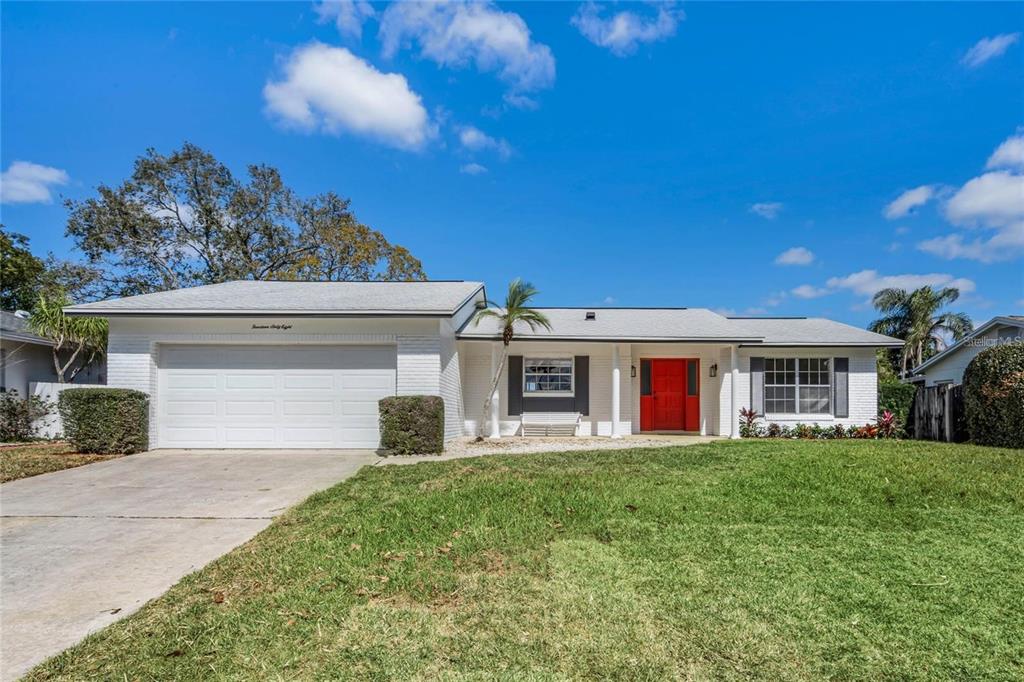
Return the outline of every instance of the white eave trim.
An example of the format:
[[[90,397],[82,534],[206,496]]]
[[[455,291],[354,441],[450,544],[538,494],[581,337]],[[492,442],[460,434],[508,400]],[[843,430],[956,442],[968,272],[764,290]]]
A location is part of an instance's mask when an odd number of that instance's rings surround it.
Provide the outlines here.
[[[33,335],[27,335],[16,332],[2,331],[0,337],[5,341],[13,341],[21,343],[38,345],[48,347],[52,347],[56,344],[51,340]]]
[[[544,336],[531,336],[516,334],[513,341],[591,342],[640,343],[696,343],[719,344],[754,344],[759,345],[762,339],[758,337],[679,337],[657,336],[583,336],[576,335]],[[460,334],[455,337],[459,340],[499,341],[502,337],[496,334]]]

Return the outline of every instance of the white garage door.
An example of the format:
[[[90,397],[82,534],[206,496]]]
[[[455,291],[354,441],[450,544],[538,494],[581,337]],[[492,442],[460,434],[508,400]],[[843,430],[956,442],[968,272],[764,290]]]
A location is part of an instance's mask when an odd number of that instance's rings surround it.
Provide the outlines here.
[[[378,399],[396,393],[396,352],[392,346],[166,346],[161,348],[158,411],[159,447],[170,448],[375,448],[379,445]]]

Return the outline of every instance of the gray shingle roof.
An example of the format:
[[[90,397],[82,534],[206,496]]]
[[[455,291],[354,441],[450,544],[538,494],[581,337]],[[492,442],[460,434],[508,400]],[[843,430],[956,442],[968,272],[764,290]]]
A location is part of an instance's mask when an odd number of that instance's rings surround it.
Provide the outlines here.
[[[49,339],[40,336],[32,332],[29,327],[27,320],[11,312],[5,311],[0,311],[0,337],[25,343],[34,343],[53,346],[53,342]]]
[[[65,310],[71,314],[100,315],[161,315],[184,314],[207,315],[256,314],[413,315],[450,315],[482,288],[482,283],[458,281],[414,282],[322,282],[254,281],[244,280],[155,293],[72,306]]]
[[[547,317],[553,326],[551,331],[540,329],[532,331],[526,326],[516,328],[516,337],[538,339],[645,339],[656,340],[687,339],[756,340],[756,335],[741,332],[728,319],[707,309],[583,308],[539,308]],[[499,325],[494,318],[483,318],[479,325],[467,324],[459,333],[460,338],[492,338],[500,335]],[[586,311],[595,312],[596,320],[585,320]]]
[[[903,342],[897,339],[824,318],[729,318],[732,322],[754,334],[763,335],[765,344],[792,345],[868,345],[874,346],[889,345],[902,346]]]
[[[901,341],[841,323],[821,318],[728,318],[704,308],[673,309],[618,308],[540,308],[553,325],[551,331],[540,329],[534,331],[525,326],[516,329],[517,339],[554,340],[691,341],[728,342],[764,345],[860,345],[871,346],[902,345]],[[484,318],[478,326],[470,322],[458,333],[461,339],[496,339],[501,331],[493,318]],[[588,310],[595,313],[595,320],[586,320]]]

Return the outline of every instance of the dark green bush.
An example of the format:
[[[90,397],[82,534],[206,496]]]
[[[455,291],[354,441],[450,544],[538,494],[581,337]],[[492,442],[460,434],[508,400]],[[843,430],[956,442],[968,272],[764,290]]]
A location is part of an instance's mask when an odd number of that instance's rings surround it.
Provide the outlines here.
[[[29,396],[23,399],[19,397],[17,390],[12,389],[0,394],[0,442],[21,442],[33,439],[36,435],[35,421],[44,417],[52,412],[52,404],[37,396]]]
[[[429,454],[442,452],[444,448],[444,403],[440,397],[425,395],[387,397],[379,401],[381,447],[395,454]]]
[[[975,443],[989,445],[1018,448],[1024,448],[1024,342],[1005,343],[983,351],[974,358],[965,370],[963,382],[964,404],[968,432]]]
[[[888,410],[896,417],[897,431],[905,433],[913,402],[917,389],[915,385],[897,381],[883,381],[879,383],[878,406],[879,415]]]
[[[64,390],[59,394],[58,403],[65,436],[80,453],[129,454],[148,449],[149,417],[149,398],[145,393],[129,389],[107,388],[77,388]]]

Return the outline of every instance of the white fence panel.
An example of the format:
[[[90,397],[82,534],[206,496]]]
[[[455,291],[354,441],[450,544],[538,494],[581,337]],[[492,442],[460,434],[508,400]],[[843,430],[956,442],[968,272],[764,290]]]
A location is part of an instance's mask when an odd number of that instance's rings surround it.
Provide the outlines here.
[[[52,410],[47,416],[36,420],[34,424],[36,435],[46,438],[59,438],[63,436],[63,427],[57,407],[57,400],[60,392],[69,388],[105,388],[105,384],[92,384],[41,382],[29,382],[29,394],[38,397],[51,404]]]

